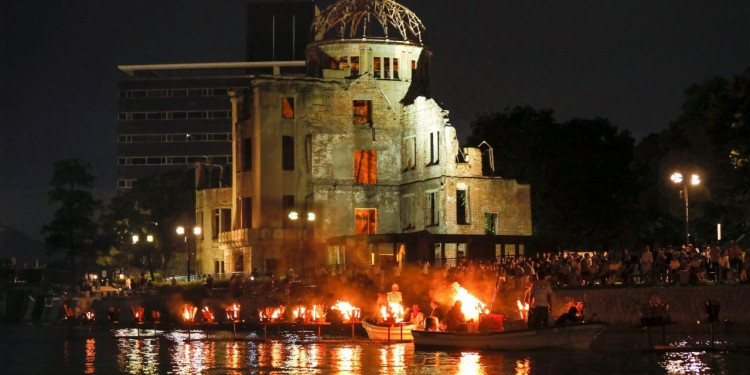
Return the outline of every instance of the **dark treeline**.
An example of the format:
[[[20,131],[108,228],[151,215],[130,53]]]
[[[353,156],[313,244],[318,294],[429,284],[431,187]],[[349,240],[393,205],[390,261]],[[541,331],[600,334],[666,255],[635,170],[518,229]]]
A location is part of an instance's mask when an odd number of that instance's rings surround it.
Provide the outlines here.
[[[731,79],[713,78],[688,88],[681,115],[663,131],[650,134],[637,143],[628,131],[620,130],[606,118],[574,119],[563,122],[556,121],[551,110],[522,107],[508,108],[501,112],[480,115],[472,123],[469,144],[476,145],[485,140],[494,148],[495,175],[532,185],[533,249],[543,251],[569,249],[601,250],[639,247],[645,245],[677,245],[685,242],[685,210],[679,187],[669,179],[676,170],[689,177],[693,172],[701,177],[701,185],[689,186],[691,239],[696,244],[716,243],[716,223],[721,223],[723,240],[737,239],[746,244],[750,213],[750,68],[742,74]]]

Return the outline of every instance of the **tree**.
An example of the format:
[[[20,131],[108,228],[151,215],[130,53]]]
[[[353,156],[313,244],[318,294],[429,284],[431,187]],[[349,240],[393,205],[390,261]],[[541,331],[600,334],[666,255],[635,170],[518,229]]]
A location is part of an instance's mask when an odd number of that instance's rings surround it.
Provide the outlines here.
[[[702,243],[711,242],[715,237],[715,224],[721,222],[724,238],[740,238],[747,233],[750,222],[750,120],[750,68],[731,80],[719,77],[708,79],[687,89],[681,115],[664,131],[649,136],[640,142],[636,149],[634,169],[641,190],[640,197],[646,222],[653,223],[646,227],[643,234],[667,241],[674,241],[684,235],[684,212],[677,188],[669,180],[669,175],[676,170],[700,174],[702,182],[699,186],[690,187],[690,221],[693,238]]]
[[[136,182],[132,189],[122,192],[113,198],[101,216],[100,222],[111,250],[99,259],[100,263],[124,265],[123,262],[131,266],[142,266],[145,258],[150,275],[153,279],[155,269],[159,268],[165,270],[174,255],[174,249],[182,250],[180,239],[175,236],[174,231],[176,226],[194,221],[195,203],[194,174],[193,170],[175,170],[141,179]],[[134,246],[131,239],[134,234],[140,236],[140,242]],[[145,235],[154,235],[154,243],[145,243]]]
[[[574,119],[561,124],[556,121],[551,110],[540,110],[526,106],[507,109],[502,112],[482,115],[472,122],[472,133],[468,142],[476,145],[485,140],[494,148],[496,174],[505,178],[511,178],[531,185],[531,198],[534,244],[537,249],[545,250],[585,246],[589,248],[603,247],[633,241],[631,214],[636,209],[635,198],[629,165],[631,161],[634,141],[628,132],[619,130],[606,119]]]
[[[52,190],[48,193],[50,203],[61,205],[55,212],[53,220],[42,228],[42,233],[46,234],[45,243],[49,253],[64,251],[70,263],[72,281],[71,286],[75,286],[76,280],[76,256],[88,253],[97,233],[97,227],[93,220],[94,215],[100,206],[100,202],[94,199],[90,191],[95,177],[90,173],[91,165],[79,159],[69,159],[56,162],[53,168],[53,174],[51,182]]]

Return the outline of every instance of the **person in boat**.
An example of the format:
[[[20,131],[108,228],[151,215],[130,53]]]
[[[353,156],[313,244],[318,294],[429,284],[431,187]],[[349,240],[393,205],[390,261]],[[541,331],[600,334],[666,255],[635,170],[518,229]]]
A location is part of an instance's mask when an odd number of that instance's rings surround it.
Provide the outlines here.
[[[391,288],[391,292],[387,293],[387,302],[390,303],[402,303],[403,301],[402,293],[399,290],[399,286],[397,283],[393,283]]]
[[[462,302],[458,299],[454,304],[452,308],[447,312],[446,319],[446,330],[449,331],[463,332],[468,330],[466,323],[465,317],[462,311],[461,312]]]
[[[530,329],[542,327],[547,327],[549,324],[549,314],[552,308],[552,301],[553,297],[551,284],[548,282],[546,277],[544,278],[534,280],[527,290],[525,297],[525,302],[529,304],[528,323],[528,328]]]
[[[568,311],[556,319],[554,326],[563,326],[573,324],[579,322],[577,314],[578,314],[578,310],[575,306],[571,306]]]
[[[440,306],[438,302],[434,300],[430,300],[430,313],[427,315],[430,316],[435,317],[439,319],[444,319],[443,311]]]
[[[416,328],[423,329],[425,326],[425,315],[419,310],[419,306],[415,304],[412,307],[410,311],[409,318],[410,324],[414,325]]]
[[[387,305],[387,300],[386,295],[382,293],[377,293],[376,308],[371,317],[370,321],[380,324],[384,323],[384,318],[381,313],[381,310],[383,306]]]

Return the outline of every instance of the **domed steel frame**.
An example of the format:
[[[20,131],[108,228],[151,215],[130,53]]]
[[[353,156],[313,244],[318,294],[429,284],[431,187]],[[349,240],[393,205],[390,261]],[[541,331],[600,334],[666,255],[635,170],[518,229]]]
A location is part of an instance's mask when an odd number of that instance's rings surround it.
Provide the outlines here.
[[[341,0],[329,6],[317,16],[312,25],[311,35],[316,41],[324,39],[326,34],[332,29],[336,29],[339,38],[343,39],[347,37],[347,30],[350,38],[367,38],[368,28],[371,16],[376,19],[382,28],[385,39],[389,38],[388,32],[390,27],[396,27],[404,41],[415,40],[422,43],[422,33],[425,29],[420,19],[410,10],[397,2],[390,0]]]

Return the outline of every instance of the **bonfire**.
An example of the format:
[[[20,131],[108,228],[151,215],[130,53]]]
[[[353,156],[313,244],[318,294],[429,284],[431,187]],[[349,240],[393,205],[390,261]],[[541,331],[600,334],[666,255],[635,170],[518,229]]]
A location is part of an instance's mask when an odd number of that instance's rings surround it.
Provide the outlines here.
[[[238,321],[239,319],[240,305],[236,302],[234,302],[231,306],[227,307],[225,311],[226,311],[227,320],[234,321]]]
[[[197,309],[195,306],[187,304],[183,305],[183,306],[181,315],[184,321],[187,323],[193,322]]]
[[[215,321],[215,316],[208,306],[204,306],[202,310],[203,323],[211,324]]]
[[[143,323],[144,315],[144,308],[142,307],[133,307],[132,309],[131,307],[132,315],[132,322],[138,324]]]
[[[276,308],[271,307],[267,307],[263,309],[258,309],[259,317],[261,322],[276,322],[282,320],[284,315],[285,307],[281,305]]]
[[[405,317],[405,310],[403,306],[399,303],[395,302],[390,302],[381,306],[380,314],[384,321],[389,322],[399,323],[404,321]]]
[[[343,301],[337,301],[335,305],[330,308],[333,310],[337,310],[341,313],[343,321],[347,322],[358,321],[361,319],[361,309],[353,306],[349,302]]]
[[[486,305],[477,298],[469,293],[466,289],[462,287],[455,281],[452,285],[454,292],[454,302],[460,300],[462,304],[461,310],[466,320],[468,321],[472,320],[478,322],[480,315],[489,313],[486,308]]]

